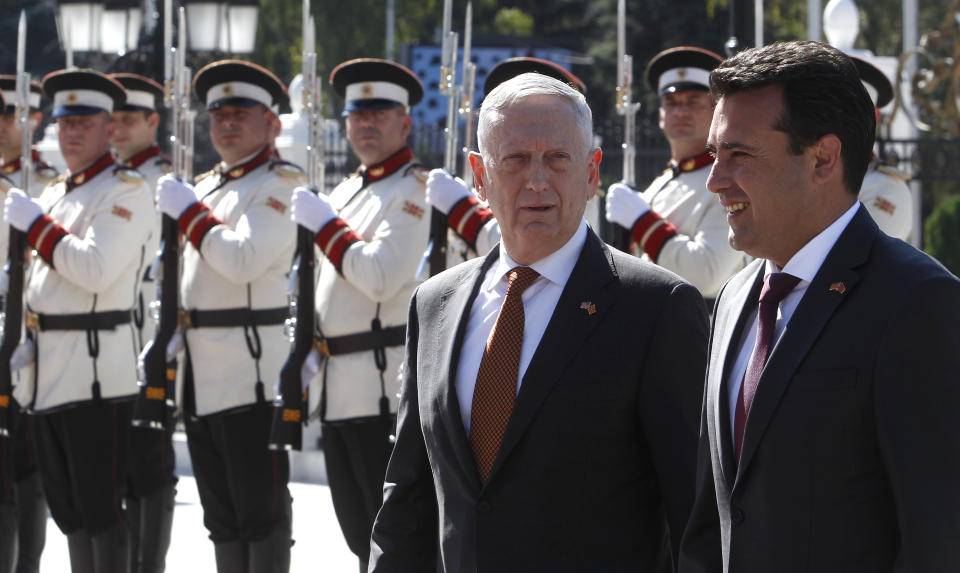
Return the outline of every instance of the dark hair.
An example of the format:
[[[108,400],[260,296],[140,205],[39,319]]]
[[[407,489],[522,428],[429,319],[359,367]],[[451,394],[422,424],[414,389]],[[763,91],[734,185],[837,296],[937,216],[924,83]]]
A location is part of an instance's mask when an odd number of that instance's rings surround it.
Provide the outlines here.
[[[840,139],[845,184],[851,193],[858,194],[871,157],[876,129],[874,106],[860,79],[855,65],[845,54],[826,44],[810,41],[780,42],[745,50],[726,60],[713,70],[710,77],[712,95],[716,101],[727,95],[771,85],[782,85],[784,101],[783,112],[773,127],[788,134],[792,153],[800,154],[822,136],[833,133]]]

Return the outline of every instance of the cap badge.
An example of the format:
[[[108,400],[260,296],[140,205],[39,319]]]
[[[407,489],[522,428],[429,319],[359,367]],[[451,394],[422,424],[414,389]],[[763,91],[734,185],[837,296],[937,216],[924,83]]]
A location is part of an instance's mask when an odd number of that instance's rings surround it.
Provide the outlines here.
[[[587,311],[588,315],[593,315],[596,311],[596,305],[589,301],[585,301],[581,303],[579,308]]]
[[[362,97],[367,98],[371,98],[374,93],[374,89],[372,84],[366,83],[361,88],[361,93]]]
[[[845,284],[842,282],[836,282],[831,284],[829,288],[829,292],[836,292],[840,294],[844,294],[846,290]]]
[[[65,100],[67,104],[74,104],[78,102],[78,96],[75,92],[72,92],[68,93]]]
[[[228,97],[232,96],[233,94],[233,86],[229,85],[224,85],[221,91],[223,96]]]
[[[681,80],[687,79],[686,78],[688,74],[688,73],[686,69],[687,68],[679,68],[677,71],[677,77]]]

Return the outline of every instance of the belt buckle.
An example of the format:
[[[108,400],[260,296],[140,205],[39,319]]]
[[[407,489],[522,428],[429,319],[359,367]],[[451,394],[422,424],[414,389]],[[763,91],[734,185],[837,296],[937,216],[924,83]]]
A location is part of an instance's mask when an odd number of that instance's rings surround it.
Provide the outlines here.
[[[313,347],[320,355],[328,358],[331,356],[328,343],[326,338],[315,338],[314,340]]]
[[[39,319],[39,315],[36,313],[31,311],[27,311],[25,315],[25,327],[30,330],[35,331],[40,331]]]
[[[184,309],[178,309],[178,326],[182,328],[191,328],[192,326],[191,316],[189,311]]]

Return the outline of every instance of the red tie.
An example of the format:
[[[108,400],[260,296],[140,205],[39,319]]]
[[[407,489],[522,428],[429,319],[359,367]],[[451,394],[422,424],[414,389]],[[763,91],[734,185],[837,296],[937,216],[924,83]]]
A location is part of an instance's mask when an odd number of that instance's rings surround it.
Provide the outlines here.
[[[490,473],[515,402],[524,326],[524,312],[521,294],[541,275],[529,267],[517,267],[508,272],[508,288],[495,324],[487,341],[479,369],[472,403],[470,441],[481,482],[485,483]]]
[[[778,307],[783,298],[799,283],[800,278],[784,273],[767,274],[759,299],[758,324],[756,342],[747,367],[736,405],[734,426],[735,454],[739,462],[746,420],[756,392],[759,380],[770,354],[772,348]]]

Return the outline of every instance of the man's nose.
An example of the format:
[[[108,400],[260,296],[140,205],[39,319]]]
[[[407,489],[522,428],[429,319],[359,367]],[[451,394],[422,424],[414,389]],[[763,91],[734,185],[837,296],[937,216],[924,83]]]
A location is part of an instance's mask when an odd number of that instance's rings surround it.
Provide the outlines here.
[[[729,170],[720,160],[715,159],[712,165],[706,184],[708,190],[714,193],[720,193],[729,188],[731,183]]]
[[[545,164],[546,158],[535,158],[530,161],[530,165],[527,180],[527,186],[530,190],[538,191],[546,190],[549,186],[548,178],[546,173],[547,167]]]

